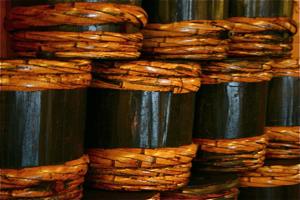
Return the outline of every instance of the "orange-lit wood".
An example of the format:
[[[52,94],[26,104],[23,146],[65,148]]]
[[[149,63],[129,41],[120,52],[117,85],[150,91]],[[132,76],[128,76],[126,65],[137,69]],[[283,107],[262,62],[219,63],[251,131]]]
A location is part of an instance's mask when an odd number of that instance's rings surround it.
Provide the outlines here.
[[[294,37],[293,49],[292,56],[294,58],[299,58],[299,45],[300,41],[299,39],[300,35],[299,34],[299,29],[298,32]],[[296,22],[298,26],[298,30],[299,28],[299,16],[300,18],[299,13],[299,0],[294,0],[294,9],[293,18]]]
[[[0,58],[5,58],[11,55],[10,49],[9,46],[9,40],[8,35],[4,27],[4,20],[6,13],[9,8],[10,1],[8,0],[0,0]]]

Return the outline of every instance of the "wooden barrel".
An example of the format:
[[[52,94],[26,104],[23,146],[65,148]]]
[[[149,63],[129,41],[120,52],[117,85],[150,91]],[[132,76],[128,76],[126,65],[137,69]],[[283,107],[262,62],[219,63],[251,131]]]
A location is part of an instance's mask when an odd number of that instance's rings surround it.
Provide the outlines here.
[[[268,84],[270,77],[265,79],[263,77],[268,70],[264,68],[264,62],[233,60],[228,60],[221,62],[209,62],[203,65],[203,84],[201,89],[197,94],[195,113],[194,132],[194,138],[221,139],[233,139],[258,136],[264,134],[264,126],[265,124]]]
[[[21,199],[36,198],[81,199],[83,192],[82,185],[87,171],[89,159],[83,152],[85,123],[86,97],[86,87],[90,84],[91,76],[90,72],[91,68],[89,61],[81,60],[72,60],[66,61],[35,59],[19,59],[17,60],[0,60],[0,68],[1,72],[0,79],[0,157],[0,199],[13,199],[17,197]]]
[[[144,190],[168,191],[177,189],[187,184],[190,174],[191,162],[196,153],[197,146],[192,143],[193,112],[195,95],[200,86],[200,67],[197,63],[139,60],[137,61],[99,62],[95,61],[93,68],[93,80],[88,95],[88,113],[86,141],[86,146],[91,162],[88,174],[88,185],[93,188],[109,190],[139,191]]]
[[[271,80],[270,67],[265,65],[265,61],[258,61],[227,60],[220,62],[208,62],[202,64],[202,87],[198,92],[196,99],[195,118],[194,122],[193,139],[194,143],[199,145],[198,154],[193,165],[200,173],[203,171],[226,172],[238,172],[250,170],[262,166],[265,158],[265,152],[267,141],[264,135],[265,118],[266,114],[267,93],[268,83]]]
[[[82,60],[59,61],[38,59],[24,60],[21,59],[17,60],[0,60],[1,76],[0,94],[1,104],[1,135],[0,168],[19,168],[46,165],[62,164],[68,161],[76,159],[83,155],[83,139],[85,120],[86,98],[86,88],[90,82],[91,76],[89,72],[90,68],[90,62]]]
[[[267,111],[266,126],[266,133],[269,138],[269,142],[267,150],[267,158],[280,158],[291,159],[300,158],[300,146],[299,142],[300,138],[300,77],[298,60],[288,59],[281,59],[279,60],[274,60],[270,62],[274,76],[270,82]]]
[[[199,90],[196,85],[200,84],[198,74],[200,69],[198,65],[194,65],[187,62],[175,63],[177,62],[147,61],[133,61],[131,62],[95,62],[93,70],[93,82],[88,94],[88,113],[86,141],[89,148],[114,148],[118,147],[135,148],[152,148],[175,147],[191,144],[192,142],[193,113],[195,100],[195,90]],[[183,81],[181,86],[177,81]],[[195,80],[195,87],[192,85]]]

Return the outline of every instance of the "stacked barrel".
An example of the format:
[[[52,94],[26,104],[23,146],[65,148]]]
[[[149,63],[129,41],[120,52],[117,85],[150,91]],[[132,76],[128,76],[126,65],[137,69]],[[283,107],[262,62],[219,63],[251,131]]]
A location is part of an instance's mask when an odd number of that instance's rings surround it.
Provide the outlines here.
[[[187,1],[180,0],[178,1],[145,1],[143,5],[149,16],[149,24],[143,29],[144,39],[143,50],[143,56],[157,59],[180,60],[187,60],[201,63],[203,71],[201,75],[202,86],[196,97],[196,101],[203,100],[210,104],[216,103],[215,106],[219,105],[217,101],[222,102],[221,97],[211,98],[199,97],[199,94],[210,95],[218,95],[218,92],[211,92],[206,89],[210,83],[207,77],[206,67],[204,61],[209,61],[213,60],[217,61],[222,60],[228,57],[229,39],[229,32],[232,28],[230,22],[223,20],[226,16],[228,3],[227,1],[203,1],[199,0]],[[193,173],[189,184],[177,191],[161,193],[161,199],[209,199],[213,197],[218,198],[236,198],[238,194],[238,178],[235,174],[225,175],[221,175],[213,173],[200,173]],[[206,107],[205,110],[199,110],[200,106],[196,104],[196,115],[200,113],[213,126],[216,120],[211,117],[212,115],[219,116],[218,110],[211,110],[211,107]],[[200,144],[196,138],[195,131],[198,134],[201,129],[194,129],[194,143]],[[258,145],[263,146],[265,141],[264,138],[255,138],[253,142],[259,141],[263,143]],[[200,162],[207,164],[214,161],[204,160]],[[209,136],[207,133],[201,134],[202,139]],[[199,116],[195,118],[195,124],[199,124]],[[218,7],[218,12],[209,12],[213,10]],[[270,78],[262,75],[260,79]],[[264,84],[261,86],[263,91],[266,86]],[[198,155],[196,160],[200,160],[200,155]],[[212,132],[211,137],[216,139]],[[259,104],[257,109],[261,108],[260,102]],[[225,76],[220,75],[220,80]],[[204,151],[200,149],[198,153]],[[215,162],[220,162],[220,160],[215,160]],[[217,79],[215,75],[213,80]],[[223,82],[217,80],[217,83]],[[262,127],[261,133],[264,132]],[[263,69],[258,69],[259,72]],[[203,124],[199,125],[202,128]],[[223,132],[220,136],[223,137]],[[222,84],[216,84],[218,86]]]
[[[1,134],[0,199],[82,199],[84,177],[88,169],[89,158],[84,153],[84,141],[86,106],[86,88],[90,86],[92,65],[91,61],[82,59],[97,58],[137,58],[139,54],[140,42],[142,38],[142,34],[128,34],[124,35],[105,31],[107,23],[131,22],[135,25],[146,22],[145,13],[139,7],[97,2],[90,2],[38,1],[14,1],[14,6],[7,16],[6,28],[10,31],[14,41],[13,48],[18,56],[27,57],[14,60],[1,60]]]
[[[88,183],[91,187],[100,189],[133,191],[148,190],[174,190],[188,183],[192,159],[196,152],[196,145],[191,144],[192,130],[193,108],[195,93],[200,85],[199,66],[187,63],[182,64],[169,62],[138,60],[140,61],[105,63],[100,63],[95,67],[93,83],[89,95],[88,127],[87,138],[88,153],[91,161],[88,179]]]
[[[300,165],[299,160],[300,156],[299,145],[300,138],[299,113],[299,75],[300,73],[298,60],[288,59],[272,60],[268,63],[272,68],[273,78],[270,83],[265,133],[269,140],[267,148],[265,165],[253,171],[242,174],[240,181],[243,188],[241,194],[244,199],[262,198],[269,199],[278,198],[299,199],[300,192]]]
[[[1,158],[0,163],[0,199],[48,198],[72,199],[81,197],[83,189],[84,176],[87,171],[88,156],[84,155],[83,142],[84,127],[85,117],[84,117],[86,97],[85,89],[89,84],[91,78],[90,71],[91,67],[89,62],[80,60],[60,61],[36,59],[20,59],[16,60],[1,60],[0,64],[1,74],[0,98],[1,100],[1,138],[0,142],[1,148],[0,154]]]
[[[6,27],[13,40],[12,47],[17,59],[0,59],[0,199],[82,199],[84,181],[87,199],[119,199],[238,199],[300,199],[300,80],[299,61],[291,58],[293,36],[297,31],[297,26],[291,19],[292,1],[238,0],[87,0],[14,0],[12,9],[6,17]]]
[[[229,55],[237,57],[250,57],[267,58],[270,60],[263,65],[270,68],[273,77],[269,85],[265,130],[265,134],[269,141],[266,150],[266,159],[263,166],[257,168],[241,174],[240,182],[241,188],[240,199],[299,199],[300,182],[299,149],[299,142],[300,138],[299,131],[299,99],[298,95],[299,91],[299,65],[297,60],[290,59],[292,47],[293,36],[297,31],[296,24],[289,18],[291,14],[291,1],[261,1],[249,3],[248,1],[241,1],[240,3],[232,2],[232,10],[239,8],[241,12],[237,13],[234,17],[229,19],[233,24],[232,42],[230,44]],[[246,10],[246,4],[252,8]]]
[[[186,62],[179,62],[143,59],[135,60],[135,57],[131,57],[131,61],[120,60],[128,51],[120,53],[113,58],[119,61],[108,61],[98,60],[93,62],[93,78],[88,97],[88,112],[86,140],[87,151],[91,161],[86,184],[91,188],[118,191],[158,191],[175,190],[187,184],[190,176],[191,162],[196,153],[197,146],[192,144],[193,108],[195,94],[200,86],[200,66],[194,63]],[[116,25],[120,27],[119,33],[119,39],[128,38],[140,48],[142,47],[142,35],[139,30],[147,24],[147,14],[140,8],[134,13],[125,12],[124,16],[132,15],[132,18],[136,18],[139,23],[135,25],[134,21],[124,21]],[[141,35],[140,40],[134,40],[134,35]]]

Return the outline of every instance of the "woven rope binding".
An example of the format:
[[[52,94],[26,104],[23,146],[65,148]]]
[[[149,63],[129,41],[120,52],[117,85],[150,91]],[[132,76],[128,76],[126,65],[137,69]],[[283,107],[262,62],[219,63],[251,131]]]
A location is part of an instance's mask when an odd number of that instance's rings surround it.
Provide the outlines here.
[[[266,134],[269,138],[269,142],[267,148],[267,158],[280,158],[287,159],[300,158],[300,126],[293,126],[291,127],[266,127]]]
[[[276,165],[264,166],[257,169],[255,171],[247,172],[241,175],[240,181],[240,185],[243,187],[273,187],[280,186],[293,185],[300,184],[300,164],[296,164],[296,165],[285,166],[281,165]]]
[[[25,32],[18,32],[13,34],[12,36],[14,40],[13,47],[20,56],[37,57],[42,52],[51,53],[52,56],[59,57],[69,57],[92,58],[120,58],[124,59],[133,58],[137,58],[141,55],[139,52],[142,46],[142,41],[143,37],[141,33],[128,34],[97,31],[75,32],[68,32],[56,31],[48,32],[29,31]]]
[[[271,73],[272,73],[274,77],[286,76],[295,77],[300,77],[300,69],[299,60],[293,59],[279,59],[275,60],[272,60],[269,62],[265,64],[268,65],[271,67]]]
[[[88,175],[88,182],[91,187],[96,188],[112,190],[126,190],[130,191],[149,190],[157,190],[161,191],[177,189],[187,184],[190,174],[191,162],[195,155],[197,150],[197,146],[193,144],[174,148],[144,149],[132,148],[100,149],[88,149],[87,153],[89,154],[91,162],[90,169]]]
[[[230,36],[231,41],[229,45],[229,55],[234,56],[271,56],[282,57],[291,55],[292,45],[292,36],[297,32],[297,28],[296,24],[291,20],[287,18],[254,18],[238,17],[234,17],[229,19],[233,26],[232,31],[231,38]]]
[[[81,26],[103,24],[114,23],[131,23],[137,26],[142,27],[146,25],[147,21],[147,15],[145,11],[140,7],[131,5],[107,3],[95,2],[74,2],[72,3],[58,3],[54,5],[41,5],[25,7],[16,7],[12,9],[9,13],[7,17],[7,21],[6,26],[8,30],[25,29],[33,27],[38,27],[62,25],[77,25]]]
[[[229,82],[255,82],[270,81],[272,77],[271,70],[271,66],[266,64],[268,61],[253,61],[231,60],[219,62],[208,62],[202,64],[202,69],[203,73],[201,76],[202,84],[215,84]]]
[[[92,87],[103,88],[126,90],[160,91],[164,92],[183,93],[194,92],[198,91],[201,83],[200,78],[201,71],[199,65],[194,63],[176,63],[157,61],[133,61],[129,62],[119,62],[95,63],[93,70],[93,78]]]
[[[173,192],[166,193],[162,193],[161,196],[161,200],[228,200],[237,200],[238,198],[239,191],[238,188],[231,188],[231,189],[217,193],[211,194],[198,195],[194,194],[188,194],[176,192],[172,193]]]
[[[71,89],[82,88],[86,87],[90,84],[91,78],[91,73],[90,75],[91,68],[90,61],[82,60],[58,61],[53,60],[31,59],[26,60],[0,60],[0,90],[34,91],[38,90],[53,89]]]
[[[83,156],[76,160],[71,161],[67,162],[62,165],[44,166],[20,169],[0,169],[0,199],[22,199],[27,198],[48,200],[57,199],[67,199],[71,200],[75,199],[79,199],[82,197],[83,193],[82,185],[84,181],[84,177],[86,173],[88,168],[88,164],[89,160],[87,156]]]
[[[217,21],[199,20],[195,20],[193,21],[186,21],[167,24],[148,24],[142,31],[145,38],[143,44],[143,51],[147,56],[163,59],[207,59],[216,60],[223,59],[227,56],[228,42],[224,37],[231,27],[229,22],[221,20]]]
[[[198,156],[194,161],[197,166],[197,170],[204,171],[212,171],[233,172],[237,172],[246,171],[260,167],[264,164],[266,149],[267,141],[267,137],[264,135],[255,137],[235,139],[221,139],[217,140],[209,139],[203,139],[195,138],[193,139],[194,143],[199,145]]]

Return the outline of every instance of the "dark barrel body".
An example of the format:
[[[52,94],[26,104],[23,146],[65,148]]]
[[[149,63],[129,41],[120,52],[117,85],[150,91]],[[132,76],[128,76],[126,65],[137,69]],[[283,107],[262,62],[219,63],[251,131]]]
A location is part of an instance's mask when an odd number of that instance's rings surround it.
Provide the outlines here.
[[[83,155],[84,124],[85,122],[86,96],[86,89],[78,89],[74,90],[50,90],[29,92],[23,91],[0,91],[0,168],[18,168],[38,166],[61,164],[67,161],[77,159]]]
[[[282,77],[275,77],[271,80],[269,89],[268,102],[268,107],[267,111],[266,124],[268,126],[300,126],[300,77],[292,77],[284,76]]]
[[[293,13],[293,0],[230,0],[230,4],[229,9],[230,17],[292,17]]]
[[[89,89],[88,97],[88,101],[86,145],[89,148],[114,148],[112,147],[144,148],[177,147],[183,145],[191,144],[192,140],[192,133],[195,93],[181,94],[174,94],[170,92],[131,91],[95,89]]]
[[[251,137],[262,135],[264,131],[266,108],[268,83],[266,82],[250,83],[231,82],[227,83],[206,85],[202,85],[200,90],[197,94],[196,101],[195,116],[193,138],[198,138],[221,139],[225,138],[229,139]]]
[[[224,19],[228,17],[228,8],[229,0],[143,0],[142,5],[148,14],[149,18],[149,23],[169,23],[181,21],[194,20]]]

